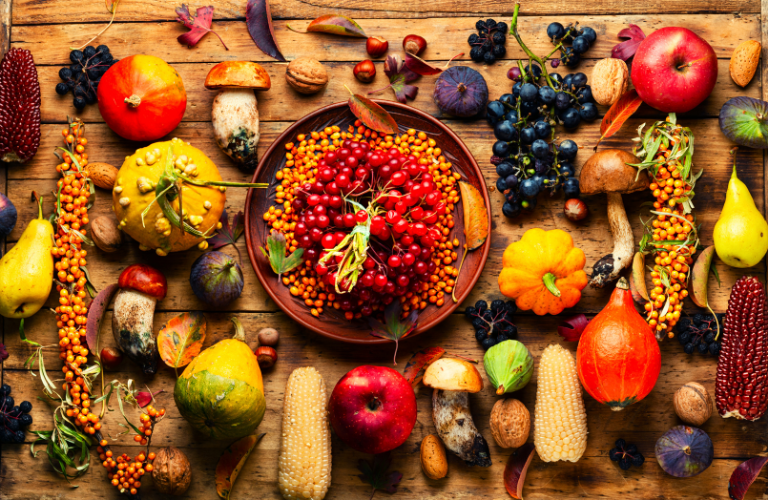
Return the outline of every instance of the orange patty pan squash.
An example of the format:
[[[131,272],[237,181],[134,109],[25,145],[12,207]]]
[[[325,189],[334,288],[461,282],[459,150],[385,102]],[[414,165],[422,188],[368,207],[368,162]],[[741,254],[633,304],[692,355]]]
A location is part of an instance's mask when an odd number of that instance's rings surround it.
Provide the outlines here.
[[[503,269],[498,278],[500,290],[504,295],[515,300],[518,308],[522,310],[531,310],[538,315],[551,314],[555,315],[577,304],[581,297],[581,291],[586,287],[588,280],[584,271],[585,257],[583,250],[574,247],[573,240],[569,234],[559,229],[547,231],[537,228],[527,231],[519,241],[509,245],[503,255]]]

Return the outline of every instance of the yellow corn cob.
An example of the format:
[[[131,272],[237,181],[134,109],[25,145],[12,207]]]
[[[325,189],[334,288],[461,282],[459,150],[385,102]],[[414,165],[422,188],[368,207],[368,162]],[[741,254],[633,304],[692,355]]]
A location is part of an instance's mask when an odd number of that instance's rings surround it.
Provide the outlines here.
[[[540,458],[547,463],[559,460],[577,462],[586,449],[587,437],[587,422],[581,387],[577,373],[577,369],[573,356],[565,349],[558,345],[550,345],[544,351],[540,359],[535,409],[534,444]]]
[[[325,383],[318,371],[312,367],[294,369],[288,380],[285,391],[282,424],[282,441],[279,459],[279,488],[285,500],[323,500],[331,483],[331,439],[327,413],[327,397]]]

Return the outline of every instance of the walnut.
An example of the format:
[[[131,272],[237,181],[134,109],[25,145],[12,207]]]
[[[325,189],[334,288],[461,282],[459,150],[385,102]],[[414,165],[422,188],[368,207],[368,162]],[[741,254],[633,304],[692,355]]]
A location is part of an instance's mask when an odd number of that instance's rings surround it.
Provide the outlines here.
[[[490,426],[492,435],[499,446],[503,448],[517,448],[523,445],[527,441],[529,434],[531,421],[529,412],[522,402],[512,398],[498,400],[493,407],[490,418]]]
[[[122,243],[122,234],[118,227],[117,221],[111,216],[102,215],[95,218],[90,224],[92,238],[97,247],[103,251],[109,253],[117,251]]]
[[[611,58],[599,60],[593,70],[591,80],[591,87],[593,96],[596,102],[602,105],[608,106],[612,105],[627,91],[629,80],[629,73],[628,68],[625,62],[619,59]]]
[[[286,72],[286,79],[289,85],[302,94],[313,94],[318,92],[327,86],[329,80],[327,72],[324,66],[318,61],[309,57],[301,57],[289,63]]]
[[[158,451],[153,465],[152,477],[156,487],[159,492],[167,495],[181,495],[185,493],[190,486],[192,475],[189,461],[185,455],[178,449],[174,447],[167,447]]]
[[[676,391],[673,399],[675,411],[681,420],[689,424],[696,426],[700,426],[706,422],[710,417],[712,413],[712,402],[707,390],[704,386],[696,382],[689,382]]]

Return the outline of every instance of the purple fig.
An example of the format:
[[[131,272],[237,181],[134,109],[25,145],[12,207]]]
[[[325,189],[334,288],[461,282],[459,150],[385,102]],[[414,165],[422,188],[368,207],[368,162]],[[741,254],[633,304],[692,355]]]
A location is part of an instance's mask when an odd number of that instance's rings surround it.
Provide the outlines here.
[[[768,102],[751,97],[739,96],[729,100],[722,106],[719,116],[719,124],[722,132],[728,139],[740,145],[758,149],[768,149]]]
[[[241,295],[244,285],[243,273],[239,264],[230,256],[225,253],[217,251],[212,251],[203,254],[193,263],[190,276],[190,283],[193,291],[198,298],[207,304],[218,307],[223,307],[236,299]]]
[[[713,460],[714,451],[712,442],[708,435],[701,429],[684,425],[674,427],[668,431],[656,442],[655,451],[658,463],[665,472],[676,477],[690,477],[698,475],[709,467]]]
[[[11,201],[2,193],[0,193],[0,239],[2,239],[9,235],[15,226],[17,219],[17,210]]]
[[[462,118],[474,116],[481,112],[485,108],[489,93],[487,84],[482,75],[474,69],[464,66],[454,66],[442,72],[436,81],[433,96],[434,102],[443,113]]]

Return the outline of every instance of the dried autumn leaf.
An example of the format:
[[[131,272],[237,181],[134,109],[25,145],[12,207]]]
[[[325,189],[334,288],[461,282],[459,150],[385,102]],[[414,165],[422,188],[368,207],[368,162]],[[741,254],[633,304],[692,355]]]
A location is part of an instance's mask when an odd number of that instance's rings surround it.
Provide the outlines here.
[[[399,55],[388,55],[384,64],[384,68],[385,74],[390,78],[390,85],[377,90],[368,92],[368,95],[379,93],[389,88],[392,88],[398,101],[407,105],[407,99],[415,99],[418,92],[418,87],[408,84],[412,81],[416,80],[419,76],[405,66],[405,62],[401,59]]]
[[[522,493],[528,469],[535,454],[535,449],[533,443],[527,442],[513,453],[509,458],[504,471],[503,477],[506,490],[514,499],[519,500],[523,499]]]
[[[618,101],[614,103],[604,116],[600,128],[601,136],[594,148],[595,152],[599,144],[603,139],[610,137],[620,130],[622,126],[637,110],[643,102],[635,89],[631,89],[622,95]]]
[[[227,51],[228,48],[219,34],[211,29],[214,7],[212,6],[198,8],[195,17],[191,14],[187,5],[182,3],[182,7],[176,7],[177,21],[182,23],[186,27],[190,29],[190,31],[179,36],[177,40],[190,48],[196,45],[207,33],[212,32],[217,36]]]
[[[392,116],[378,104],[371,100],[358,94],[354,94],[350,91],[351,96],[348,102],[349,107],[355,116],[367,127],[378,132],[389,135],[396,134],[399,130],[396,122]]]
[[[101,323],[104,313],[107,309],[114,295],[118,291],[118,286],[115,282],[101,290],[92,301],[88,310],[86,325],[86,342],[91,352],[98,353],[98,339]]]
[[[488,222],[488,213],[483,196],[477,188],[467,182],[461,181],[459,183],[462,202],[463,207],[465,243],[464,250],[460,264],[456,282],[457,282],[465,259],[469,252],[478,248],[487,240],[489,227]],[[452,295],[452,299],[457,303],[456,293],[457,283],[454,284]]]
[[[275,39],[273,26],[270,8],[268,0],[248,0],[246,8],[246,23],[251,37],[259,49],[267,55],[281,62],[287,62],[280,50]]]
[[[463,56],[463,53],[458,54],[450,59],[442,69],[425,61],[417,56],[413,54],[406,52],[405,59],[405,66],[418,75],[425,76],[435,75],[444,71],[453,60]]]
[[[589,322],[588,318],[583,314],[579,314],[565,319],[561,323],[557,328],[559,334],[567,341],[578,341]]]
[[[227,500],[230,498],[231,492],[238,475],[254,448],[265,434],[265,433],[257,435],[249,435],[239,440],[226,448],[221,456],[215,471],[215,478],[217,493],[221,499]]]
[[[216,250],[227,245],[233,245],[238,254],[238,260],[242,262],[239,249],[237,248],[236,243],[244,231],[244,215],[241,210],[233,216],[232,226],[230,226],[227,211],[224,209],[219,221],[223,225],[213,236],[207,240],[209,245],[209,250]]]
[[[288,272],[297,267],[303,263],[302,257],[304,252],[303,248],[298,249],[288,256],[285,255],[287,245],[285,237],[281,232],[273,230],[267,240],[267,249],[260,247],[261,252],[269,259],[272,270],[280,277],[284,273]]]
[[[394,341],[396,346],[393,361],[396,366],[396,357],[400,339],[404,338],[414,330],[417,324],[418,310],[411,311],[405,318],[401,318],[402,304],[398,301],[394,301],[384,309],[384,323],[381,322],[371,317],[366,318],[371,328],[370,335],[377,337],[387,339]]]
[[[8,359],[9,355],[3,343],[0,343],[0,364],[7,359]]]
[[[423,370],[432,363],[444,355],[446,351],[440,347],[433,347],[421,350],[415,353],[407,363],[403,372],[403,375],[412,386],[416,386],[421,382]]]
[[[176,369],[188,365],[200,352],[205,339],[206,327],[206,321],[202,312],[198,311],[182,313],[169,320],[159,332],[157,338],[157,343],[160,356],[168,366]]]
[[[303,32],[295,29],[288,25],[287,28],[298,33],[303,33],[312,32],[353,37],[364,38],[368,37],[362,28],[357,22],[350,18],[345,16],[329,14],[321,16],[311,22]]]
[[[136,402],[140,408],[144,408],[151,403],[155,396],[165,391],[160,389],[158,392],[152,393],[148,391],[140,391],[135,394],[135,398]]]
[[[391,494],[395,494],[403,476],[401,472],[395,471],[388,471],[391,461],[391,457],[389,452],[381,454],[374,455],[372,462],[361,458],[358,462],[358,469],[362,472],[358,476],[362,481],[371,485],[372,489],[370,499],[372,499],[377,489]]]
[[[641,28],[634,24],[630,24],[629,27],[622,30],[618,33],[618,37],[626,40],[614,46],[612,50],[612,57],[626,61],[633,57],[638,47],[646,37]]]
[[[743,500],[749,488],[758,476],[762,469],[768,461],[768,457],[754,457],[742,463],[735,469],[730,478],[728,488],[730,498],[734,500]]]

